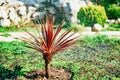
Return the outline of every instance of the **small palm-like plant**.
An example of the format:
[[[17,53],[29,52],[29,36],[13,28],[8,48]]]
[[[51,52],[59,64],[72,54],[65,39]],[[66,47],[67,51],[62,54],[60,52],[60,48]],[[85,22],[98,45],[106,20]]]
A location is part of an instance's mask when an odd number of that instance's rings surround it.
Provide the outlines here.
[[[49,74],[50,66],[50,61],[52,60],[52,56],[59,51],[62,50],[71,45],[71,43],[74,43],[77,39],[78,41],[79,36],[75,36],[75,33],[71,32],[73,30],[71,29],[70,29],[61,34],[61,35],[59,34],[63,26],[63,24],[62,22],[58,28],[54,30],[53,27],[54,22],[54,18],[52,15],[52,18],[48,15],[47,14],[46,21],[42,26],[41,24],[41,32],[39,34],[39,38],[35,37],[32,33],[28,32],[27,33],[33,38],[25,38],[25,36],[22,40],[28,43],[29,44],[31,45],[28,47],[36,50],[42,53],[43,57],[45,61],[45,76],[48,80],[50,73]]]

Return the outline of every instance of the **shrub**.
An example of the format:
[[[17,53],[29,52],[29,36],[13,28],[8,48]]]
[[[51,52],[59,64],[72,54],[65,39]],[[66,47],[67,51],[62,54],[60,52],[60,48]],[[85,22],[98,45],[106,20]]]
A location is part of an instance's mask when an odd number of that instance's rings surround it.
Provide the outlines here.
[[[95,5],[94,6],[90,6],[82,7],[79,11],[77,15],[77,17],[80,21],[83,26],[92,26],[96,23],[98,23],[102,25],[104,25],[104,23],[105,23],[107,18],[105,10],[103,6],[99,6]]]
[[[106,7],[112,4],[118,4],[120,1],[118,0],[92,0],[92,2],[96,3],[103,6],[107,6]]]
[[[107,15],[109,19],[116,19],[120,18],[120,7],[115,5],[110,5],[108,9],[105,11],[107,11]]]
[[[94,2],[105,7],[106,12],[109,19],[116,19],[120,18],[120,9],[119,4],[120,0],[91,0]]]
[[[62,20],[64,19],[64,20],[66,23],[69,23],[69,20],[67,19],[67,16],[65,14],[64,10],[59,8],[54,3],[54,0],[46,0],[41,3],[42,5],[44,5],[44,6],[41,6],[37,9],[37,11],[43,12],[46,11],[47,13],[46,14],[51,14],[55,16],[55,24],[58,24],[61,23]],[[52,8],[54,9],[54,12],[51,12],[49,9]],[[45,17],[45,14],[44,17]],[[54,13],[55,12],[55,13]]]

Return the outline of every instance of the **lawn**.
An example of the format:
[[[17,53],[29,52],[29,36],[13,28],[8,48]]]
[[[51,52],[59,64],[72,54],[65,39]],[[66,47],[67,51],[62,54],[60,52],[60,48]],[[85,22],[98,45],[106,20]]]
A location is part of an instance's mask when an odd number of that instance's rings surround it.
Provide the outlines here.
[[[107,38],[109,37],[103,35],[103,36],[98,35],[94,37],[88,36],[86,36],[82,38],[77,42],[73,46],[72,48],[62,51],[57,54],[55,54],[51,63],[51,66],[64,68],[69,70],[72,74],[71,80],[120,80],[120,39],[111,38]],[[23,42],[14,41],[12,42],[0,42],[0,79],[4,80],[5,79],[13,79],[17,76],[19,76],[20,80],[24,80],[25,79],[24,74],[25,74],[30,71],[37,69],[39,70],[44,69],[44,61],[41,54],[36,51],[26,48],[25,45],[27,45],[27,44]]]
[[[23,27],[19,28],[10,26],[11,27],[0,27],[0,32],[20,32],[28,30],[29,31],[35,31],[35,28],[33,27]]]
[[[103,29],[103,31],[120,31],[120,24],[108,24],[108,27]]]

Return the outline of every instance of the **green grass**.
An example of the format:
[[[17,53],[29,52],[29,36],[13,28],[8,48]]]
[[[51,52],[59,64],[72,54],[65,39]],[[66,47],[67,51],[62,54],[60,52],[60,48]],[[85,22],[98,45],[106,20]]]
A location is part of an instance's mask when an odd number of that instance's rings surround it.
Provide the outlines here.
[[[19,28],[15,27],[0,27],[0,32],[21,32],[26,31],[26,30],[35,32],[37,30],[33,27],[23,27]]]
[[[70,23],[72,24],[68,24],[64,25],[63,29],[66,30],[72,28],[74,32],[78,32],[81,33],[83,31],[84,27],[82,25],[74,23]]]
[[[93,37],[88,36],[81,38],[81,40],[76,43],[73,48],[62,51],[57,54],[55,54],[51,63],[52,66],[61,67],[69,69],[73,76],[71,80],[115,80],[120,79],[120,39],[110,38],[109,38],[106,36],[97,36]],[[29,71],[36,69],[43,69],[44,67],[44,61],[43,61],[41,53],[39,53],[33,50],[29,49],[28,49],[25,47],[23,47],[27,44],[23,42],[14,41],[12,42],[0,42],[0,77],[2,73],[3,74],[2,77],[7,77],[5,76],[10,74],[8,73],[15,74],[12,76],[19,75],[21,79],[24,79],[23,74]],[[19,70],[19,65],[21,68],[21,70]],[[17,68],[17,72],[16,70],[16,66],[18,66]],[[3,73],[7,71],[7,74]],[[12,70],[12,72],[10,71],[8,70]]]
[[[1,36],[7,37],[12,36],[8,33],[2,33],[4,34],[0,35]]]
[[[2,27],[0,26],[0,34],[2,32],[2,33],[7,33],[7,32],[24,32],[24,31],[37,32],[36,27],[34,27],[34,25],[32,26],[27,25],[23,27],[18,28],[17,26]],[[54,25],[55,28],[57,28],[59,25]],[[76,31],[76,29],[78,29],[77,27],[74,31]],[[63,32],[65,29],[62,30]],[[41,29],[41,28],[38,28],[38,29]],[[37,26],[39,26],[38,24]],[[67,28],[68,29],[68,28]],[[77,30],[78,31],[78,30]]]
[[[23,26],[22,24],[24,23],[22,22],[18,24],[22,26],[18,27],[17,25],[12,24],[9,26],[8,27],[0,26],[0,32],[20,32],[28,30],[29,31],[33,31],[33,32],[37,30],[34,28],[34,26],[33,22],[30,22],[30,23]]]
[[[105,31],[120,31],[120,24],[111,24],[107,25],[110,26],[102,30]]]

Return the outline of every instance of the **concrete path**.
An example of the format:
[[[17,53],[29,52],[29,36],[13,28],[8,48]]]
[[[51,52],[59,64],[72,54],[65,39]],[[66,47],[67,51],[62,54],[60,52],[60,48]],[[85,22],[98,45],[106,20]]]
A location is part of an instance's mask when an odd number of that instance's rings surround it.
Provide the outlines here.
[[[120,38],[120,31],[106,31],[102,32],[80,32],[82,33],[76,35],[80,35],[82,37],[87,36],[85,35],[91,36],[98,35],[98,34],[102,35],[106,35],[110,37]],[[24,37],[28,36],[27,37],[29,36],[24,32],[10,32],[6,33],[11,35],[7,37],[1,35],[6,34],[4,33],[0,33],[0,41],[8,41],[8,42],[18,39],[16,38]]]
[[[100,34],[101,35],[106,35],[112,37],[120,37],[120,31],[106,31],[102,32],[83,32],[79,35],[83,36],[88,35],[92,36]]]
[[[25,37],[28,36],[27,33],[23,32],[7,32],[7,34],[10,34],[10,36],[6,37],[1,35],[6,34],[6,33],[0,33],[0,41],[5,41],[9,42],[15,40],[16,40],[21,37]]]

